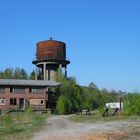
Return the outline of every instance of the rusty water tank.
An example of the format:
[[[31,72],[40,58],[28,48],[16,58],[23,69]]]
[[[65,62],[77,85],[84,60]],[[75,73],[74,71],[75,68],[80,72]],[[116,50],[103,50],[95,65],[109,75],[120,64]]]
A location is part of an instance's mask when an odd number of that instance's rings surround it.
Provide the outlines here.
[[[36,60],[66,60],[66,44],[64,42],[60,41],[52,40],[52,38],[50,38],[50,40],[38,42],[36,45],[37,49],[36,47],[37,51],[36,56]]]

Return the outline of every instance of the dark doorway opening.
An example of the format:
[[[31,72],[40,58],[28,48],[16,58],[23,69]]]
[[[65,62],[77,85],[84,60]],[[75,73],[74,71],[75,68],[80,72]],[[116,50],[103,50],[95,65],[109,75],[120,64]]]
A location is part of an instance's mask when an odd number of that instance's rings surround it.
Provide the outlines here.
[[[19,101],[19,109],[24,109],[24,101],[25,99],[24,98],[20,98]]]

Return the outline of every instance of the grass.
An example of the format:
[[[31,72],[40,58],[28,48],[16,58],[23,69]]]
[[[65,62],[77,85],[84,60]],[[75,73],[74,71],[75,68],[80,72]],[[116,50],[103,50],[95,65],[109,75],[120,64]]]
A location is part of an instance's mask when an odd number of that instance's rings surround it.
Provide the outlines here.
[[[27,111],[20,113],[13,113],[5,115],[0,116],[0,140],[28,140],[32,138],[34,134],[34,133],[38,132],[43,126],[45,123],[45,121],[48,116],[45,114],[36,114],[31,111],[32,110],[27,110]],[[99,112],[95,115],[90,115],[92,116],[84,115],[72,115],[68,118],[71,120],[77,122],[89,122],[106,121],[111,121],[129,119],[135,119],[140,120],[140,116],[132,116],[120,115],[114,116],[102,117],[100,113]],[[92,138],[94,138],[94,140],[96,140],[95,137],[96,136],[90,135],[84,139],[87,140],[92,140]],[[138,128],[134,127],[136,128],[133,128],[134,132],[139,134],[139,132],[135,130],[139,130],[139,126]],[[106,138],[108,135],[109,134],[105,134],[102,136]],[[97,138],[99,137],[98,135]]]
[[[105,117],[101,117],[103,116],[99,113],[96,115],[89,115],[91,116],[87,115],[77,115],[75,114],[69,117],[69,119],[75,122],[80,122],[78,123],[82,122],[89,123],[100,121],[104,121],[102,122],[107,121],[111,121],[124,120],[129,119],[134,120],[132,119],[136,120],[140,120],[140,116],[132,116],[120,115],[122,114],[113,116],[112,115]]]
[[[47,114],[36,114],[32,112],[28,111],[20,113],[13,113],[1,116],[0,117],[0,140],[29,140],[34,134],[36,132],[40,130],[44,124],[47,116],[45,115]]]

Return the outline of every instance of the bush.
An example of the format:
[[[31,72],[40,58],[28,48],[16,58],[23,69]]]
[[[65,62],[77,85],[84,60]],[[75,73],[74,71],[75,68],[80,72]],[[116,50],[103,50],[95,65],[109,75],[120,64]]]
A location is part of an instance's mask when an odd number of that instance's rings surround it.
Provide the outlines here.
[[[64,78],[60,81],[62,84],[60,88],[60,91],[61,95],[58,99],[56,107],[58,113],[61,114],[67,114],[74,113],[81,109],[82,108],[83,96],[83,91],[81,87],[77,84],[74,78],[70,78],[68,79]]]
[[[124,105],[124,110],[127,115],[140,115],[140,94],[128,94],[126,97]]]
[[[67,98],[63,95],[61,95],[58,100],[57,103],[57,107],[56,107],[59,115],[60,114],[66,114],[70,113],[70,105],[68,104],[70,104]]]

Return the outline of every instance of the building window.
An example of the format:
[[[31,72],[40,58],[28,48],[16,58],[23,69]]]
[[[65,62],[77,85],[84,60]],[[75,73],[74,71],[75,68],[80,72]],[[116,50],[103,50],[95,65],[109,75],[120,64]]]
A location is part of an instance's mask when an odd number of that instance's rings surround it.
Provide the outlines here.
[[[5,102],[4,98],[2,101],[1,99],[1,103],[5,103]]]
[[[17,99],[15,98],[10,98],[10,105],[16,105],[17,103]]]
[[[29,101],[30,105],[36,105],[34,106],[44,105],[44,99],[30,99]]]
[[[25,93],[25,88],[23,87],[11,87],[10,90],[11,93]]]
[[[10,93],[14,92],[13,91],[13,87],[10,87]]]
[[[44,88],[40,87],[34,87],[28,90],[30,91],[28,92],[33,93],[44,93]]]
[[[0,101],[0,105],[5,105],[6,103],[6,99],[5,98],[1,98]]]
[[[41,100],[41,104],[44,104],[44,100]]]
[[[32,88],[30,86],[29,91],[30,94],[32,92]]]
[[[23,87],[15,87],[14,89],[14,93],[25,93],[25,88]]]
[[[5,92],[5,88],[1,87],[0,88],[0,93],[4,93]]]

